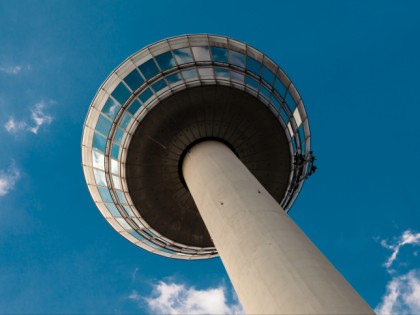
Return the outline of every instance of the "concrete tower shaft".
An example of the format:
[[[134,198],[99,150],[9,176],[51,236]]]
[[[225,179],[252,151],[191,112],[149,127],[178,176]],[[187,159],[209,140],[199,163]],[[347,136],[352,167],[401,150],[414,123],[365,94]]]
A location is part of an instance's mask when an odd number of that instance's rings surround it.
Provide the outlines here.
[[[374,314],[372,310],[298,227],[276,201],[229,148],[220,142],[208,141],[197,144],[190,149],[183,163],[183,175],[199,211],[211,236],[240,300],[247,314]]]

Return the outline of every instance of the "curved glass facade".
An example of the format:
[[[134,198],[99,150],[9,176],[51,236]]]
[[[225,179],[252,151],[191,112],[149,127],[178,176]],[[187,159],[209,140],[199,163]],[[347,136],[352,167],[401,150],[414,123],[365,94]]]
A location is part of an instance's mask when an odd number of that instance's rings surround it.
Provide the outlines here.
[[[259,99],[263,106],[267,106],[280,122],[289,140],[291,156],[298,157],[293,163],[289,181],[289,188],[280,204],[287,212],[300,190],[308,171],[308,163],[298,164],[296,160],[305,161],[310,158],[310,130],[304,105],[295,87],[279,66],[261,52],[246,44],[229,38],[210,35],[187,35],[167,39],[148,46],[131,56],[112,72],[97,93],[91,105],[85,122],[82,141],[82,156],[84,173],[91,195],[103,215],[116,230],[130,241],[147,250],[165,256],[187,259],[209,258],[218,255],[215,247],[199,248],[176,243],[153,230],[142,218],[131,200],[125,179],[125,160],[130,140],[136,128],[151,109],[164,99],[180,91],[194,86],[213,85],[230,86],[248,93]]]

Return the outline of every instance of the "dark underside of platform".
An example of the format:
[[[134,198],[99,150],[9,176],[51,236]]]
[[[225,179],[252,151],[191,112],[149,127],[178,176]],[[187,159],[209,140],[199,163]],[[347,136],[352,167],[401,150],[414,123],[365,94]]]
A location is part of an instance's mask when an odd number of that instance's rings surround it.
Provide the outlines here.
[[[241,160],[278,202],[284,197],[289,180],[291,159],[289,145],[284,131],[274,114],[256,98],[237,89],[221,86],[203,86],[182,91],[164,100],[150,111],[142,121],[136,130],[129,146],[126,163],[126,174],[129,193],[140,214],[153,229],[173,241],[190,246],[205,247],[214,246],[211,239],[189,192],[179,175],[179,160],[186,147],[199,139],[208,138],[221,139],[230,146]]]

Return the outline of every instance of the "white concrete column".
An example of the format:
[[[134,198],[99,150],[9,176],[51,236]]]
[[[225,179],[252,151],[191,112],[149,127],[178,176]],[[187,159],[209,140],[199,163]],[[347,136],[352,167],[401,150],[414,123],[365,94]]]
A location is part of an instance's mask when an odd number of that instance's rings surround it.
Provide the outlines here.
[[[226,145],[215,141],[207,141],[195,145],[187,154],[183,163],[183,176],[211,236],[244,309],[247,314],[373,314],[372,310],[283,210],[274,199]]]

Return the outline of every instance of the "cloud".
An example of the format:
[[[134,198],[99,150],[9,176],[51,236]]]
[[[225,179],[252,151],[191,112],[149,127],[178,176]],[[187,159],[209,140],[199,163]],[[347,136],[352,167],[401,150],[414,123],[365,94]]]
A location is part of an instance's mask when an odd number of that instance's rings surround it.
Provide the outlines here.
[[[31,66],[30,65],[26,66],[20,65],[16,65],[14,66],[4,67],[0,67],[0,72],[7,74],[13,75],[17,75],[18,74],[24,70],[30,70],[31,68]]]
[[[224,287],[211,288],[204,290],[198,290],[193,287],[188,287],[182,284],[168,283],[161,281],[153,287],[153,293],[148,297],[142,297],[137,291],[133,291],[128,298],[137,302],[145,302],[151,312],[159,314],[242,314],[244,313],[240,304],[236,302],[228,305],[226,298]]]
[[[20,172],[15,165],[13,161],[12,163],[6,171],[0,170],[0,197],[5,195],[10,192],[9,191],[13,189],[15,184],[19,178],[20,176]]]
[[[388,259],[383,265],[387,268],[388,272],[394,272],[392,271],[394,270],[390,269],[393,263],[397,258],[397,256],[400,250],[400,248],[406,245],[411,245],[409,244],[416,246],[420,245],[420,233],[414,233],[409,230],[405,230],[400,237],[395,240],[394,239],[394,243],[389,244],[386,240],[382,240],[380,243],[382,246],[393,251],[391,255]]]
[[[375,308],[375,312],[379,314],[420,314],[420,269],[414,269],[403,275],[393,277],[388,283],[386,288],[386,292],[379,305]]]
[[[52,123],[53,117],[45,112],[46,102],[42,101],[33,106],[30,110],[31,112],[31,123],[24,120],[15,120],[15,118],[11,116],[8,121],[4,124],[4,128],[11,134],[16,133],[22,131],[28,131],[32,133],[37,134],[40,127],[45,124],[48,125]]]

